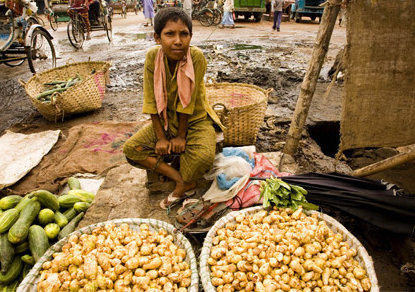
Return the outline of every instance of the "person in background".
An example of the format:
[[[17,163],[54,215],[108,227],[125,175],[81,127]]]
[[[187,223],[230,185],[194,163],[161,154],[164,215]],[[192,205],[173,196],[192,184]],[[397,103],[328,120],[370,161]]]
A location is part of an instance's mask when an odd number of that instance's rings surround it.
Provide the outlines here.
[[[231,28],[235,28],[234,19],[233,20],[234,4],[234,0],[225,0],[223,7],[223,12],[224,10],[222,21],[220,27],[220,28],[224,28],[226,26],[230,26]]]
[[[346,12],[346,5],[347,4],[343,3],[341,4],[341,8],[339,12],[339,25],[341,28],[343,22],[344,25],[345,16]]]
[[[89,18],[89,12],[88,14],[89,8],[89,4],[88,0],[70,0],[69,3],[70,8],[76,8],[76,9],[78,13],[82,18],[84,22],[87,29],[87,33],[86,40],[90,40],[91,39],[90,34],[91,28]],[[68,9],[68,13],[71,18],[72,18],[76,15],[74,15],[74,11],[70,9]]]
[[[153,26],[154,10],[154,4],[153,0],[143,0],[143,11],[145,19],[146,22],[145,22],[144,26],[148,26],[149,25]]]
[[[283,8],[285,4],[285,1],[283,0],[273,0],[273,4],[272,7],[274,12],[273,27],[271,27],[275,30],[280,31],[280,26],[282,15]]]
[[[99,23],[100,9],[100,1],[98,0],[94,0],[90,1],[89,10],[89,14],[91,24],[92,23]]]
[[[183,9],[190,18],[191,20],[192,16],[192,7],[193,5],[192,0],[184,0],[183,3]]]
[[[155,46],[147,51],[144,67],[143,96],[143,113],[150,114],[152,122],[142,128],[124,143],[123,151],[128,161],[134,166],[153,170],[169,178],[176,183],[175,188],[168,196],[159,203],[162,209],[166,209],[173,204],[178,202],[185,196],[190,196],[195,193],[196,183],[213,165],[216,147],[216,137],[214,123],[223,128],[218,117],[209,104],[207,99],[204,78],[207,67],[207,62],[202,51],[198,48],[190,45],[192,34],[192,21],[182,9],[175,7],[167,7],[160,10],[155,16],[154,31],[154,38],[159,46]],[[163,160],[172,155],[179,156],[180,164],[178,170]]]

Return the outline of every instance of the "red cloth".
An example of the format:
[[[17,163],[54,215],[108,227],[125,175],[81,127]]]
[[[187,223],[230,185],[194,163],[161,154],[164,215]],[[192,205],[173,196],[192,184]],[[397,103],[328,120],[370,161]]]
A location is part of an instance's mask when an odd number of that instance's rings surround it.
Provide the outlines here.
[[[160,47],[156,56],[154,75],[154,93],[158,112],[164,123],[164,129],[168,130],[167,109],[168,97],[166,85],[166,78],[164,58],[164,53]],[[191,57],[190,48],[189,48],[185,56],[179,62],[177,73],[178,94],[181,103],[184,109],[189,105],[195,86],[195,77],[192,59]]]
[[[255,180],[255,178],[270,178],[271,176],[276,177],[282,177],[292,175],[289,173],[283,172],[279,172],[275,166],[262,154],[254,153],[255,162],[255,166],[250,174],[250,178],[243,188],[241,189],[235,197],[227,201],[226,205],[235,210],[245,208],[253,205],[262,203],[262,200],[260,200],[260,186],[261,180]]]
[[[81,5],[85,5],[88,9],[89,3],[89,1],[81,0],[74,0],[73,2],[72,0],[71,8],[79,8],[83,6]]]
[[[6,0],[5,2],[5,6],[11,10],[16,14],[18,15],[22,15],[23,14],[23,10],[24,6],[21,2],[22,1],[16,0]]]

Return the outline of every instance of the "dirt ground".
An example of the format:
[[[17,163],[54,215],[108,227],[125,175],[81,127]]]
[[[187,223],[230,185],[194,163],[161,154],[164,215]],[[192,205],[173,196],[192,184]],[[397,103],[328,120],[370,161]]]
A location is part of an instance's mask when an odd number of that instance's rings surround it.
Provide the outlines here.
[[[318,23],[309,21],[302,23],[282,22],[281,32],[272,31],[270,22],[264,20],[259,23],[244,21],[237,22],[237,29],[219,29],[215,27],[202,27],[197,21],[193,21],[193,44],[202,48],[208,61],[207,77],[216,82],[237,82],[254,84],[265,89],[272,88],[265,119],[258,135],[257,152],[274,152],[282,150],[302,79],[306,71],[318,28]],[[71,47],[66,35],[66,26],[61,24],[57,32],[52,32],[58,56],[58,66],[68,62],[92,60],[111,60],[110,79],[102,108],[96,111],[69,118],[64,122],[52,123],[45,120],[31,104],[18,80],[27,81],[31,76],[26,63],[16,68],[1,67],[0,90],[0,135],[8,129],[18,132],[27,133],[51,129],[60,129],[65,133],[70,127],[84,123],[100,121],[132,121],[148,119],[141,112],[142,98],[141,94],[145,51],[155,44],[152,35],[152,27],[143,27],[143,16],[129,13],[126,20],[117,15],[113,18],[113,41],[110,45],[103,32],[93,32],[91,41],[85,42],[84,47],[77,51]],[[298,165],[297,173],[337,171],[347,173],[352,169],[392,155],[394,151],[368,150],[351,152],[346,162],[340,162],[327,155],[330,151],[335,153],[337,149],[323,149],[325,145],[319,145],[311,129],[331,129],[330,136],[322,142],[336,145],[341,108],[342,83],[336,83],[328,97],[324,97],[328,82],[327,73],[337,53],[346,43],[345,28],[336,25],[308,118],[307,127],[310,131],[305,131],[295,158]],[[415,291],[413,273],[403,273],[400,268],[408,262],[414,262],[414,250],[408,238],[403,238],[378,229],[357,219],[333,213],[363,244],[373,258],[379,283],[383,291]],[[126,164],[112,169],[101,188],[99,202],[95,203],[85,224],[119,216],[163,218],[164,214],[154,206],[164,195],[149,197],[148,193],[134,194],[131,190],[144,189],[145,173]],[[414,163],[410,163],[397,169],[374,176],[396,183],[411,192],[415,192],[413,177]]]

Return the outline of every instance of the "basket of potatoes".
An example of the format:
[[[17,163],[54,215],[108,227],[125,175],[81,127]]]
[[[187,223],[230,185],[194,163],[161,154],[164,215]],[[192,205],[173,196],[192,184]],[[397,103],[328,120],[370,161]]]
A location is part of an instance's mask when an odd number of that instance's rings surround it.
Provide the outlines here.
[[[200,258],[200,274],[203,287],[205,292],[218,291],[347,291],[379,291],[377,280],[372,259],[359,241],[343,226],[330,216],[314,211],[304,211],[301,207],[296,210],[275,208],[270,210],[264,210],[262,206],[232,212],[220,219],[210,230],[205,239]]]
[[[151,219],[128,218],[108,221],[91,225],[75,231],[52,246],[35,265],[19,286],[17,291],[133,291],[198,291],[198,279],[197,262],[190,243],[181,233],[176,231],[172,225],[162,221]]]

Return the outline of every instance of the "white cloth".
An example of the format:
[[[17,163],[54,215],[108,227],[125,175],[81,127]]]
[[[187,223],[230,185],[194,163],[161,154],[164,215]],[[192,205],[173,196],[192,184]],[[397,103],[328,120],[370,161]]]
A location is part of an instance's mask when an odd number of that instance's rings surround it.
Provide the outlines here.
[[[272,0],[271,5],[271,10],[272,12],[277,11],[282,11],[285,4],[285,1],[283,0]]]
[[[184,0],[183,5],[183,9],[190,18],[192,18],[192,0]]]
[[[50,150],[59,138],[60,130],[53,131],[51,130],[38,133],[25,135],[25,134],[11,132],[7,131],[0,139],[0,189],[11,185],[15,183],[23,177],[33,168],[38,165],[42,159]]]
[[[243,188],[248,180],[249,180],[250,174],[247,174],[239,179],[232,187],[226,190],[222,190],[218,187],[217,180],[213,180],[212,184],[208,191],[203,195],[203,200],[208,201],[212,203],[221,202],[225,202],[231,199],[237,195],[239,191]]]
[[[234,0],[225,0],[223,7],[223,11],[226,12],[231,12],[234,8]]]

